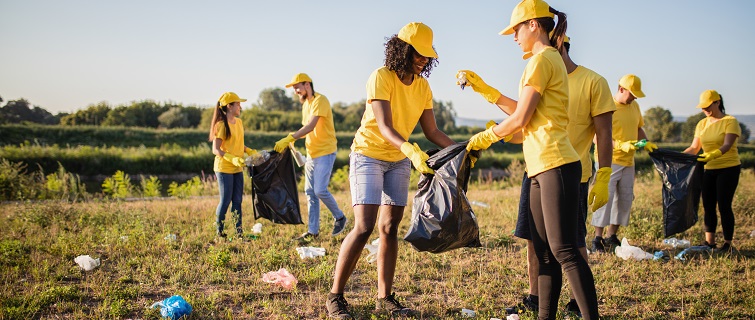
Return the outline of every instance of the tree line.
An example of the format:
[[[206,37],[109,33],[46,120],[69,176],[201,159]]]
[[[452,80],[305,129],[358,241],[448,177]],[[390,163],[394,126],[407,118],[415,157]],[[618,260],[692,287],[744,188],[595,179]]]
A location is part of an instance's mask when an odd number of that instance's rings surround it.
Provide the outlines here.
[[[103,102],[93,104],[72,113],[59,113],[54,115],[40,106],[33,106],[26,99],[10,100],[0,108],[0,124],[28,122],[42,124],[58,124],[66,126],[113,126],[159,128],[196,128],[209,130],[214,106],[183,105],[179,103],[144,100],[116,106]],[[301,127],[301,104],[294,94],[288,95],[283,88],[276,87],[263,90],[250,109],[244,110],[240,115],[246,129],[250,131],[294,131]],[[691,116],[684,122],[675,122],[670,111],[660,106],[656,106],[645,111],[644,116],[645,124],[644,128],[649,140],[659,142],[692,142],[696,123],[705,117],[702,112]],[[362,100],[348,104],[341,102],[332,103],[333,114],[336,130],[340,132],[354,132],[360,125],[366,102]],[[452,134],[476,133],[480,129],[455,125],[455,119],[457,115],[452,102],[432,100],[438,127],[445,132]],[[742,135],[739,140],[746,143],[750,136],[750,130],[741,121]],[[414,133],[422,132],[418,125]],[[0,104],[4,101],[0,98]]]

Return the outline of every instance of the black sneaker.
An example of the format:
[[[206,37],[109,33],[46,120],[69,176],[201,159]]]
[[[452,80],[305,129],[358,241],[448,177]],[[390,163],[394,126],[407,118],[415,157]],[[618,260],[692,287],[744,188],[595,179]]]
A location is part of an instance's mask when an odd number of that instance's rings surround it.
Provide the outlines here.
[[[602,237],[596,236],[592,241],[592,245],[591,252],[596,253],[604,253],[606,252],[604,243]]]
[[[617,238],[618,237],[614,234],[604,240],[604,242],[605,246],[610,248],[611,251],[612,249],[612,252],[615,247],[621,246],[621,241]]]
[[[339,219],[335,220],[333,230],[331,235],[335,236],[342,233],[345,229],[346,224],[348,220],[345,216],[344,216]]]
[[[294,238],[294,240],[296,240],[303,244],[305,244],[313,241],[319,237],[319,234],[312,234],[308,232],[306,232],[298,237]]]
[[[730,243],[726,242],[720,247],[722,248],[715,249],[715,251],[723,253],[729,253],[732,249],[732,247]]]
[[[706,241],[705,240],[703,246],[708,246],[712,250],[717,248],[717,245],[714,243],[709,243]]]
[[[565,305],[564,312],[568,315],[573,315],[579,318],[583,318],[581,313],[578,305],[576,301],[577,300],[572,299]]]
[[[530,295],[523,298],[522,302],[515,306],[505,308],[505,312],[507,315],[514,314],[521,314],[527,312],[527,311],[538,312],[538,302]]]
[[[383,298],[378,299],[376,303],[375,312],[387,312],[391,315],[394,316],[398,315],[403,316],[408,315],[413,311],[409,308],[405,307],[395,299],[395,292]]]
[[[328,312],[328,318],[335,319],[354,319],[348,311],[348,303],[344,298],[343,294],[337,294],[329,293],[328,298],[326,304],[326,308]]]

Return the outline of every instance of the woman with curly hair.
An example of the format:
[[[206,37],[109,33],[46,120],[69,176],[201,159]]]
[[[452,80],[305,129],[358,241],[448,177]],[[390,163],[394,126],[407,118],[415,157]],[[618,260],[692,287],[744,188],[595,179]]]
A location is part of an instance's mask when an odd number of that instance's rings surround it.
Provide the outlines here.
[[[412,164],[422,174],[434,173],[425,162],[429,157],[415,144],[410,143],[406,140],[419,122],[426,138],[442,148],[455,143],[446,134],[437,128],[433,111],[432,92],[426,79],[437,62],[437,54],[432,45],[432,30],[423,23],[412,22],[406,25],[385,43],[385,65],[373,72],[368,79],[366,109],[351,147],[350,164],[350,185],[355,224],[352,230],[343,240],[336,266],[334,281],[326,305],[329,317],[339,319],[351,319],[344,296],[346,282],[354,270],[365,245],[377,222],[380,236],[377,258],[378,292],[376,311],[387,312],[391,315],[406,315],[412,311],[399,303],[392,291],[398,248],[398,227],[407,204],[409,179]]]

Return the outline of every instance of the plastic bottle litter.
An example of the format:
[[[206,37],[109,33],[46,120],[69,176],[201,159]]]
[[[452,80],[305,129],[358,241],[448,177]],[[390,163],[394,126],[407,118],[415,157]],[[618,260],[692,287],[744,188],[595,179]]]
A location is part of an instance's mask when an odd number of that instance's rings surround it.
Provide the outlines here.
[[[256,155],[250,156],[245,159],[245,164],[248,166],[255,166],[261,164],[265,162],[270,159],[270,155],[269,151],[265,150],[260,150]]]
[[[476,312],[473,310],[463,308],[462,307],[461,312],[462,317],[470,317],[468,318],[474,317],[476,316]]]
[[[263,274],[262,280],[265,282],[279,285],[285,289],[290,290],[294,288],[298,282],[296,278],[284,268],[281,268],[277,271],[273,271]]]
[[[158,302],[154,303],[150,308],[160,307],[160,312],[162,317],[172,319],[178,319],[185,315],[189,315],[192,311],[192,306],[179,295],[175,295]]]
[[[659,260],[665,262],[670,260],[670,256],[664,251],[656,251],[653,256],[653,260],[655,261]]]
[[[99,266],[100,264],[100,260],[99,258],[95,259],[92,258],[88,255],[79,255],[81,256],[77,256],[74,260],[82,269],[86,271],[90,271]]]
[[[470,201],[470,204],[473,205],[478,206],[484,208],[488,208],[490,207],[487,203],[479,201]]]
[[[696,254],[703,253],[709,253],[711,252],[711,248],[705,245],[701,246],[693,246],[683,250],[680,253],[675,256],[675,259],[682,261],[685,261],[692,256]]]
[[[175,241],[176,241],[177,237],[176,235],[171,233],[171,234],[166,235],[166,237],[164,239],[170,242]]]
[[[298,253],[301,259],[314,258],[325,255],[325,249],[320,247],[297,247],[296,250]]]
[[[682,249],[689,248],[691,244],[689,240],[683,239],[670,238],[668,239],[664,239],[663,242],[664,245],[675,249],[679,248]]]
[[[303,167],[306,163],[306,157],[300,152],[295,148],[293,143],[291,143],[289,147],[292,153],[294,160],[298,167]]]
[[[629,245],[628,240],[623,237],[621,246],[616,247],[615,254],[625,260],[632,258],[636,260],[653,259],[654,255],[644,251],[641,248]]]
[[[368,263],[373,263],[377,258],[377,254],[379,246],[379,238],[373,241],[369,244],[365,245],[365,249],[367,249],[369,253],[365,259]]]
[[[462,72],[464,71],[457,73],[456,77],[457,77],[458,82],[462,90],[464,90],[464,89],[467,84],[466,72]]]

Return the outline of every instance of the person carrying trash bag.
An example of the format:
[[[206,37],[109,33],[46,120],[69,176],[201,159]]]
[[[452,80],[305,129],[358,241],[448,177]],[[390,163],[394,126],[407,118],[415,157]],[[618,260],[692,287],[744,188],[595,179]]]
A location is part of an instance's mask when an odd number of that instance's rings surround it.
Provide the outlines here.
[[[376,224],[380,235],[379,251],[377,255],[377,273],[378,282],[376,311],[397,315],[407,315],[413,311],[400,303],[392,291],[398,251],[398,229],[407,201],[411,165],[422,174],[433,174],[426,162],[428,156],[418,146],[406,140],[419,122],[426,138],[443,149],[455,142],[437,127],[433,111],[433,96],[427,79],[437,62],[437,54],[433,46],[433,32],[427,25],[414,21],[404,26],[397,34],[390,37],[385,44],[385,56],[384,65],[371,73],[366,86],[367,98],[365,111],[351,147],[349,180],[354,214],[354,226],[342,243],[336,264],[333,283],[326,304],[329,318],[352,319],[344,293],[345,287]]]
[[[638,143],[638,140],[648,141],[643,129],[644,121],[636,99],[646,97],[641,88],[641,79],[633,74],[627,74],[620,79],[617,91],[613,96],[616,107],[612,120],[612,135],[614,142],[610,179],[608,185],[609,197],[606,205],[593,212],[591,223],[595,228],[591,251],[600,253],[612,250],[622,244],[617,235],[620,226],[627,226],[629,223],[632,203],[634,199],[633,191],[635,175],[634,157],[636,149],[643,148],[649,153],[658,148],[654,142],[646,142]],[[596,159],[601,162],[601,156],[596,153]]]
[[[500,140],[523,143],[523,152],[528,174],[532,181],[530,192],[530,226],[534,247],[540,267],[538,279],[539,295],[539,319],[555,319],[562,282],[562,268],[568,279],[584,319],[598,319],[598,305],[593,275],[586,260],[579,252],[577,244],[579,184],[582,175],[579,155],[571,145],[566,128],[568,121],[568,75],[561,54],[566,33],[566,14],[558,11],[541,0],[524,0],[519,3],[512,12],[509,26],[500,33],[504,35],[514,34],[514,39],[527,55],[532,54],[520,81],[518,102],[503,95],[498,91],[488,86],[478,88],[489,101],[496,104],[510,116],[497,125],[475,135],[469,141],[467,150],[481,150]]]
[[[244,155],[253,156],[259,152],[244,145],[244,130],[242,122],[238,117],[241,111],[241,103],[246,101],[233,92],[225,92],[218,100],[214,109],[211,127],[208,140],[212,142],[212,151],[215,156],[214,163],[214,169],[219,186],[220,200],[216,210],[216,235],[223,240],[228,237],[224,230],[224,222],[229,203],[235,220],[236,237],[243,239],[241,202],[243,198],[243,168],[245,164]]]
[[[308,203],[308,230],[295,239],[304,244],[308,243],[319,237],[320,221],[320,204],[321,200],[332,214],[334,219],[334,226],[331,235],[336,236],[344,231],[347,219],[328,188],[333,167],[336,157],[337,143],[330,101],[322,94],[314,91],[313,80],[306,73],[297,73],[285,87],[292,88],[302,104],[302,127],[296,131],[279,140],[273,149],[277,152],[283,152],[296,140],[306,136],[305,145],[307,152],[307,160],[304,166],[305,178],[305,192]]]
[[[698,122],[695,129],[694,138],[691,145],[683,152],[689,154],[696,155],[702,147],[703,152],[698,160],[705,163],[702,185],[702,199],[704,211],[705,235],[705,244],[712,249],[716,248],[715,232],[717,225],[716,205],[720,211],[724,242],[720,250],[726,252],[731,251],[735,222],[732,205],[733,198],[738,184],[741,168],[741,164],[736,143],[741,134],[741,129],[737,120],[733,116],[725,114],[725,108],[722,96],[716,90],[706,90],[701,94],[697,108],[701,109],[706,117]]]
[[[472,151],[473,155],[469,155],[466,149],[467,142],[452,145],[441,150],[432,150],[427,153],[431,156],[427,162],[429,167],[436,172],[432,175],[421,175],[418,185],[418,190],[414,197],[410,227],[404,239],[410,243],[416,250],[437,253],[444,252],[463,247],[480,247],[479,229],[476,217],[466,196],[466,192],[470,175],[471,159],[479,157],[479,151]]]

